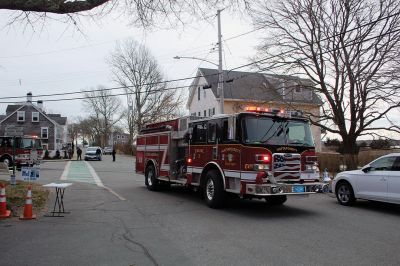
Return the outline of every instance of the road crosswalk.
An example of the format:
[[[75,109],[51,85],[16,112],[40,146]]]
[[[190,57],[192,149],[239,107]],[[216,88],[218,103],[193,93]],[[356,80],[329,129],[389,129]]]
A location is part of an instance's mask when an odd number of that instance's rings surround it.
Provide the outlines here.
[[[86,183],[93,184],[105,189],[114,195],[120,200],[125,201],[126,199],[114,191],[110,188],[104,185],[94,169],[88,162],[84,161],[69,161],[66,165],[60,179],[64,181],[77,182],[81,182]]]
[[[86,183],[95,184],[99,186],[103,186],[101,181],[90,164],[88,162],[84,161],[69,161],[65,167],[64,171],[61,177],[61,180],[67,180],[73,182],[81,182]]]

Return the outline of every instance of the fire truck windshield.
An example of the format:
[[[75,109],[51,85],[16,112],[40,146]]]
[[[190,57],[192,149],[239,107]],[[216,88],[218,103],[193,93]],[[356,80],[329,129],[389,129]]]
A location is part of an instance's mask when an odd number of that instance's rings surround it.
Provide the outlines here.
[[[41,149],[42,146],[41,143],[40,139],[32,138],[21,138],[20,140],[19,138],[19,142],[17,145],[18,148],[27,149]]]
[[[286,145],[314,146],[314,142],[312,136],[310,126],[306,121],[296,120],[290,120],[281,118],[257,116],[247,116],[242,119],[243,141],[244,143],[255,144]]]

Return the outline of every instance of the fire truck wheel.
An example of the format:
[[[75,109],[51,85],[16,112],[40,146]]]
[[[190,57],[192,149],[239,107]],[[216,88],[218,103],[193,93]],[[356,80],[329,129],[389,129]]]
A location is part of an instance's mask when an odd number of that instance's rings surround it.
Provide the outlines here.
[[[267,203],[274,205],[281,205],[285,203],[287,199],[287,196],[285,195],[282,195],[278,196],[269,196],[264,199],[268,202]]]
[[[12,163],[12,159],[8,156],[4,156],[0,161],[6,164],[7,164],[8,167],[11,167]]]
[[[149,165],[146,169],[145,180],[145,184],[149,191],[154,191],[158,190],[159,186],[159,180],[156,179],[155,169],[153,165]]]
[[[212,208],[218,208],[223,207],[223,206],[225,202],[225,193],[224,193],[222,180],[216,170],[212,170],[207,172],[206,177],[206,181],[204,189],[205,199],[208,206]]]

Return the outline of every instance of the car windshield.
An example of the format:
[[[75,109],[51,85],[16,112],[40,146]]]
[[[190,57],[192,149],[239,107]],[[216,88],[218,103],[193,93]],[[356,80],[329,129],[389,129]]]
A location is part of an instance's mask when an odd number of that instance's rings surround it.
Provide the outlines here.
[[[280,118],[276,118],[257,116],[259,117],[249,116],[242,119],[243,139],[244,143],[256,144],[257,143],[279,145],[289,145],[310,146],[314,146],[314,142],[312,136],[310,126],[306,121],[296,120],[288,120]]]
[[[95,147],[88,147],[86,151],[92,152],[90,151],[95,151],[98,149]]]

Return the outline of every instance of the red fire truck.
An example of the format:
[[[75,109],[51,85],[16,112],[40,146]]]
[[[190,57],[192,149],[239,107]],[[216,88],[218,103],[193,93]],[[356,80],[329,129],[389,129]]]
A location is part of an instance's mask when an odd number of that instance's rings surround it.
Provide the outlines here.
[[[17,167],[34,163],[41,159],[43,155],[43,151],[40,139],[36,136],[19,136],[15,137],[7,136],[0,136],[0,162],[5,162],[10,168],[13,164],[13,150],[15,149],[15,163]],[[14,140],[15,142],[15,148],[14,146]]]
[[[288,112],[281,110],[272,110],[256,107],[247,107],[246,112],[230,115],[219,115],[207,118],[191,117],[184,117],[169,121],[147,125],[140,133],[137,138],[136,172],[145,174],[145,184],[149,190],[157,190],[164,184],[180,184],[198,188],[204,195],[207,204],[214,209],[223,206],[227,193],[235,194],[243,198],[263,198],[271,204],[283,204],[286,200],[288,195],[299,195],[312,194],[325,189],[324,184],[319,182],[320,177],[312,134],[308,120],[297,112]]]

